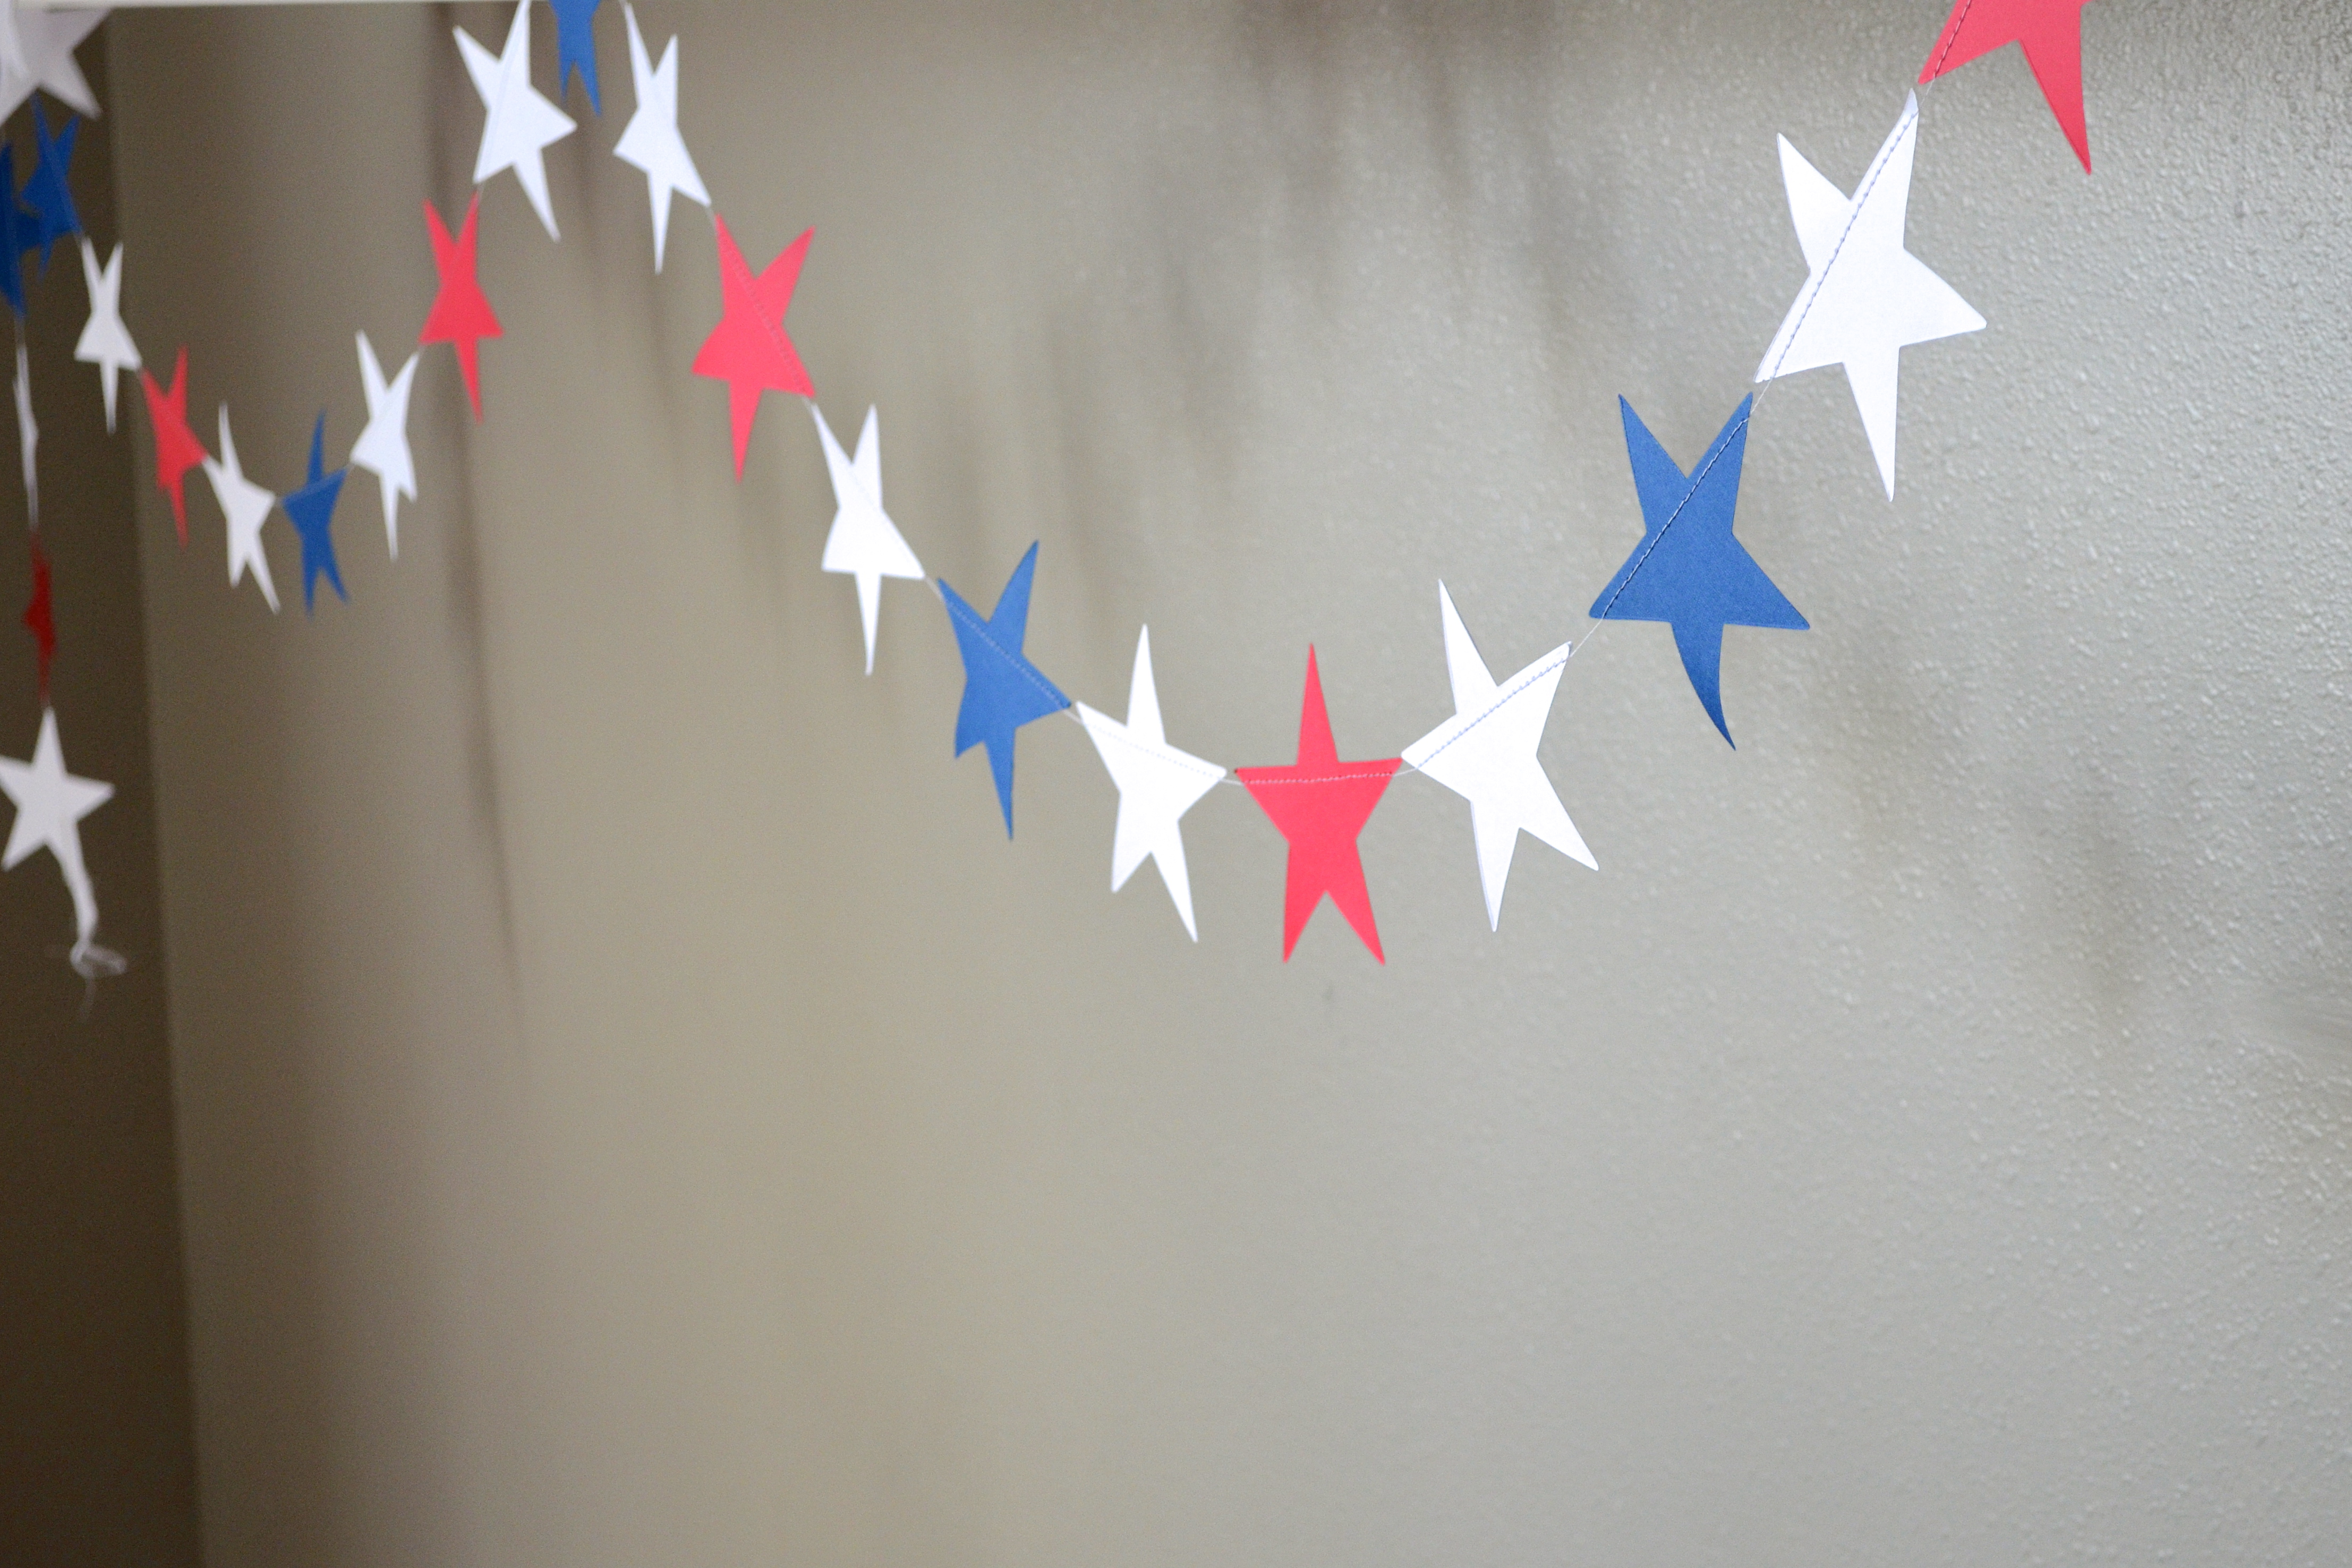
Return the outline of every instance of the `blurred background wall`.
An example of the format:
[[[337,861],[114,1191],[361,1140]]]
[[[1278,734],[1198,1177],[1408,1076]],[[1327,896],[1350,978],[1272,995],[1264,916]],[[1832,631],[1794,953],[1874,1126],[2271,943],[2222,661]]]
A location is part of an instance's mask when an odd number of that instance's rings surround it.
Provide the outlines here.
[[[72,905],[53,858],[44,851],[0,879],[0,1561],[68,1568],[193,1564],[197,1559],[196,1493],[174,1163],[163,927],[159,897],[133,463],[144,414],[135,375],[120,384],[117,435],[108,435],[99,376],[71,358],[89,306],[79,261],[70,239],[26,267],[26,331],[42,490],[41,521],[58,640],[49,685],[68,768],[115,785],[115,797],[82,822],[84,857],[100,903],[100,940],[130,961],[126,974],[89,988],[66,962],[76,933]],[[20,620],[34,593],[12,399],[0,516],[0,755],[30,757],[42,717],[36,644]],[[118,237],[109,129],[102,121],[80,132],[72,168],[76,208],[104,257]],[[82,47],[80,62],[101,103],[111,102],[103,34]],[[16,171],[30,171],[36,149],[28,113],[17,113],[10,130]],[[14,343],[0,353],[0,375],[14,377]]]
[[[1114,795],[1076,726],[1027,731],[1010,844],[979,757],[950,760],[961,670],[937,600],[893,584],[866,678],[850,584],[817,571],[832,498],[804,412],[771,397],[737,484],[720,387],[687,371],[719,306],[710,229],[682,205],[656,278],[642,178],[609,153],[632,106],[618,7],[597,16],[605,113],[549,153],[559,245],[504,174],[484,191],[479,272],[506,334],[483,347],[479,426],[445,348],[426,353],[411,421],[423,490],[388,561],[373,478],[354,475],[336,527],[351,602],[277,616],[223,582],[220,520],[198,486],[184,552],[143,477],[138,521],[164,927],[102,1020],[167,975],[205,1553],[212,1565],[1141,1563],[2334,1562],[2352,1547],[2347,742],[2346,34],[2316,0],[2148,0],[2084,12],[2095,178],[2083,177],[2014,50],[1938,85],[1926,105],[1909,241],[1992,325],[1906,355],[1900,494],[1885,501],[1842,376],[1814,373],[1773,393],[1750,438],[1739,533],[1815,629],[1727,634],[1728,750],[1692,700],[1664,627],[1614,626],[1568,670],[1543,756],[1602,868],[1522,846],[1498,935],[1486,931],[1462,802],[1402,779],[1362,838],[1386,967],[1328,910],[1280,963],[1281,841],[1236,789],[1186,819],[1202,941],[1189,943],[1150,873],[1107,891]],[[753,264],[816,228],[789,324],[838,431],[879,404],[890,510],[928,567],[981,604],[1040,540],[1029,653],[1073,695],[1118,712],[1146,620],[1171,741],[1228,764],[1288,762],[1311,640],[1345,756],[1390,756],[1451,710],[1433,600],[1442,575],[1497,670],[1559,643],[1641,532],[1614,398],[1688,462],[1725,422],[1801,279],[1773,133],[1850,188],[1887,132],[1943,16],[1941,3],[659,6],[642,13],[653,46],[681,33],[684,133]],[[436,285],[420,204],[463,210],[481,120],[448,26],[501,40],[503,9],[341,6],[118,16],[109,24],[126,311],[151,361],[189,344],[198,431],[229,400],[248,472],[289,489],[320,408],[341,452],[363,417],[351,334],[404,355]],[[60,678],[136,686],[137,627]],[[76,762],[137,779],[136,735],[106,751],[94,698]]]

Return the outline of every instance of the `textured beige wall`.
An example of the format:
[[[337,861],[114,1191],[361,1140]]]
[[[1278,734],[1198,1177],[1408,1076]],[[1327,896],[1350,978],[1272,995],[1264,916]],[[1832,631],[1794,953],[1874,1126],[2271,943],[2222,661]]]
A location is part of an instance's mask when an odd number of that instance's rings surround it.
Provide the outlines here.
[[[640,178],[608,154],[630,105],[618,15],[602,18],[607,114],[551,156],[560,247],[503,176],[487,193],[480,270],[508,335],[485,348],[478,428],[445,350],[429,356],[413,416],[424,490],[390,565],[365,479],[338,524],[352,604],[277,618],[226,588],[208,502],[183,557],[144,500],[145,573],[207,1547],[213,1564],[1743,1563],[2334,1562],[2352,1549],[2347,793],[2345,37],[2331,5],[2149,0],[2087,12],[2096,179],[2083,179],[2014,54],[1959,75],[1928,100],[1910,234],[1993,328],[1907,356],[1902,499],[1886,505],[1841,377],[1809,375],[1769,400],[1750,447],[1740,531],[1817,630],[1729,634],[1730,752],[1705,723],[1660,626],[1614,628],[1570,669],[1544,754],[1603,870],[1523,847],[1499,937],[1486,931],[1460,802],[1402,780],[1363,838],[1388,967],[1327,913],[1279,963],[1280,842],[1236,790],[1187,821],[1203,940],[1187,944],[1151,876],[1107,894],[1113,795],[1074,725],[1022,738],[1019,840],[1005,844],[981,759],[949,760],[961,675],[938,603],[890,586],[877,673],[861,676],[853,592],[816,569],[831,501],[804,414],[772,399],[741,485],[729,473],[723,391],[686,370],[718,307],[710,236],[686,207],[655,279]],[[1640,531],[1613,401],[1624,392],[1685,458],[1722,423],[1803,273],[1779,190],[1774,132],[1851,183],[1895,117],[1939,6],[1629,0],[1587,6],[648,6],[656,38],[683,32],[684,126],[731,226],[761,259],[816,226],[791,326],[841,427],[879,402],[891,509],[927,564],[981,598],[1042,538],[1030,650],[1074,695],[1119,709],[1138,623],[1150,619],[1171,738],[1229,763],[1287,760],[1311,638],[1347,754],[1391,754],[1448,710],[1433,587],[1442,573],[1495,664],[1511,668],[1566,636]],[[440,12],[369,8],[117,18],[120,148],[142,343],[193,345],[197,409],[232,398],[248,467],[282,485],[322,404],[340,445],[359,427],[352,330],[402,342],[433,292],[419,201],[463,205],[479,117]]]
[[[174,1170],[172,1089],[133,479],[141,395],[135,379],[121,385],[119,434],[108,436],[98,374],[71,358],[88,305],[79,261],[69,242],[27,271],[30,353],[43,507],[58,644],[50,689],[68,767],[115,784],[115,797],[82,823],[83,853],[101,904],[100,939],[130,960],[129,973],[89,991],[65,962],[75,933],[73,908],[54,858],[43,852],[0,879],[0,1562],[58,1568],[181,1567],[197,1561],[196,1486]],[[27,756],[41,722],[35,646],[19,621],[32,592],[13,401],[0,427],[0,754]],[[79,215],[102,247],[116,233],[110,150],[103,121],[79,132],[71,174]],[[18,171],[28,169],[35,144],[28,114],[18,113],[11,129]],[[81,57],[95,90],[108,94],[103,44],[92,42]],[[0,327],[0,381],[13,375],[13,339]],[[14,809],[0,796],[0,824],[13,824]]]

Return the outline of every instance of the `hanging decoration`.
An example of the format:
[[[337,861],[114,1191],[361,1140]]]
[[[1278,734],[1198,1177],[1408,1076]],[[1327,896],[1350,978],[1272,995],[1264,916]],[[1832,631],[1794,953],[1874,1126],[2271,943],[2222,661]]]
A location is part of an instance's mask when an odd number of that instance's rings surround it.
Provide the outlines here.
[[[1538,755],[1571,658],[1610,621],[1666,622],[1694,693],[1727,743],[1719,677],[1727,626],[1808,630],[1808,623],[1734,534],[1738,484],[1756,408],[1780,377],[1833,365],[1844,369],[1885,494],[1895,496],[1900,357],[1905,348],[1985,330],[1984,317],[1906,247],[1920,110],[1916,92],[1850,195],[1780,137],[1780,169],[1807,277],[1757,367],[1757,384],[1690,470],[1676,464],[1623,397],[1618,401],[1643,535],[1591,606],[1593,627],[1496,681],[1442,582],[1439,623],[1454,711],[1394,758],[1341,762],[1310,646],[1295,762],[1232,772],[1167,742],[1146,626],[1139,636],[1124,721],[1069,698],[1024,652],[1038,549],[1033,542],[984,619],[942,578],[934,580],[965,669],[953,751],[983,748],[1009,838],[1018,730],[1058,712],[1083,727],[1118,795],[1110,879],[1114,896],[1151,860],[1189,937],[1200,940],[1181,823],[1220,784],[1244,788],[1286,844],[1282,955],[1290,959],[1315,911],[1328,897],[1377,962],[1385,963],[1358,842],[1397,774],[1418,772],[1467,802],[1479,884],[1495,931],[1520,833],[1598,868]],[[325,415],[314,424],[306,482],[281,499],[244,474],[224,405],[215,458],[187,426],[188,350],[179,348],[167,390],[145,365],[121,313],[122,246],[101,267],[74,205],[69,177],[79,118],[53,130],[37,89],[87,116],[100,110],[72,53],[105,13],[25,11],[0,0],[0,115],[31,101],[37,158],[20,189],[10,148],[0,144],[0,287],[19,325],[15,382],[35,592],[23,619],[37,641],[43,719],[31,762],[0,761],[0,784],[16,808],[4,867],[47,847],[62,870],[76,912],[75,968],[89,976],[119,971],[121,960],[96,945],[97,903],[81,856],[79,823],[111,795],[111,786],[67,773],[47,686],[56,637],[50,561],[39,532],[35,397],[25,341],[25,256],[77,238],[89,309],[74,356],[100,371],[109,431],[116,429],[119,376],[138,374],[152,429],[158,481],[186,545],[185,473],[201,464],[225,524],[231,589],[250,574],[272,613],[279,608],[265,545],[268,521],[282,509],[299,542],[306,616],[320,579],[346,599],[331,525],[347,473],[362,468],[379,479],[388,555],[398,560],[400,503],[420,494],[406,425],[420,353],[388,377],[365,331],[355,335],[367,419],[342,468],[325,468]],[[855,582],[867,674],[874,669],[883,580],[924,581],[924,566],[883,503],[878,411],[869,406],[854,451],[843,450],[784,323],[814,233],[806,231],[755,274],[711,199],[679,128],[678,37],[654,61],[633,5],[623,3],[634,109],[612,152],[645,177],[656,273],[663,269],[673,198],[682,195],[710,212],[720,276],[721,315],[691,362],[692,374],[726,383],[733,468],[740,482],[762,395],[776,391],[807,399],[835,503],[819,568]],[[503,331],[477,276],[481,186],[509,169],[551,238],[560,240],[543,153],[580,128],[561,106],[574,80],[602,118],[594,26],[601,0],[554,0],[558,93],[548,99],[531,82],[530,3],[520,0],[498,54],[456,27],[457,50],[485,112],[467,213],[454,238],[433,202],[424,204],[438,285],[418,345],[451,344],[476,421],[483,419],[478,345]],[[1918,76],[1919,86],[2016,42],[2085,171],[2091,167],[2082,89],[2081,0],[1958,0]]]
[[[937,583],[954,631],[967,679],[957,719],[954,754],[960,758],[975,745],[984,745],[1009,838],[1013,833],[1013,796],[1016,731],[1021,727],[1073,704],[1026,657],[1024,648],[1038,545],[1033,542],[1003,588],[991,615],[984,621],[942,577]]]

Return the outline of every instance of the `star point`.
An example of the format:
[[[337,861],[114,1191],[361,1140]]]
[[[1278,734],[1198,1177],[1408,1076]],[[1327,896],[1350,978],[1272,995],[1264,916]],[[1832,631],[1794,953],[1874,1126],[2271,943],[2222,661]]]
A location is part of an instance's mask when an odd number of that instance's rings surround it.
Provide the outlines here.
[[[1523,831],[1593,869],[1598,867],[1536,755],[1573,644],[1564,643],[1499,684],[1494,680],[1442,582],[1439,586],[1443,634],[1456,713],[1403,752],[1403,763],[1465,798],[1471,805],[1474,843],[1492,930],[1499,930],[1499,911],[1518,835]]]
[[[69,116],[62,131],[51,133],[46,111],[37,94],[33,101],[33,118],[37,150],[35,167],[28,177],[24,194],[37,220],[44,274],[50,261],[53,245],[58,239],[79,235],[84,231],[70,190],[69,171],[80,122],[78,117]]]
[[[1589,611],[1594,618],[1668,622],[1692,687],[1727,743],[1732,742],[1720,704],[1721,632],[1728,624],[1805,631],[1809,626],[1732,532],[1748,422],[1754,398],[1745,398],[1695,468],[1685,475],[1622,396],[1621,415],[1644,524],[1644,536]]]
[[[398,559],[398,509],[401,499],[417,499],[415,472],[406,428],[410,398],[419,354],[413,352],[397,374],[388,383],[364,330],[356,335],[368,421],[351,451],[349,464],[376,473],[380,481],[389,556]]]
[[[1920,72],[1919,86],[2014,42],[2019,44],[2044,99],[2087,174],[2091,165],[2082,76],[2081,10],[2087,0],[1958,0]]]
[[[530,0],[520,0],[502,52],[494,56],[462,27],[453,29],[470,78],[487,111],[473,176],[477,187],[503,170],[512,169],[551,237],[560,239],[547,185],[542,149],[576,131],[576,122],[533,88],[530,79]]]
[[[822,557],[822,571],[853,575],[856,585],[865,642],[866,674],[873,670],[882,578],[921,580],[925,572],[882,505],[877,410],[870,407],[854,457],[845,455],[818,406],[812,401],[809,409],[819,431],[837,509]]]
[[[1810,274],[1758,368],[1757,383],[1835,363],[1844,368],[1888,497],[1895,494],[1898,366],[1902,348],[1980,330],[1987,323],[1952,288],[1905,248],[1905,231],[1918,122],[1917,97],[1912,96],[1852,199],[1815,169],[1784,136],[1778,142],[1790,209]]]
[[[482,417],[478,360],[478,340],[502,336],[502,329],[477,279],[477,245],[479,191],[472,195],[458,236],[453,241],[436,208],[428,201],[424,204],[438,279],[437,292],[420,334],[419,343],[451,342],[457,354],[477,422]]]
[[[805,231],[760,274],[751,273],[723,219],[712,213],[721,275],[722,319],[708,336],[692,364],[694,374],[727,382],[736,475],[740,481],[760,398],[764,391],[782,391],[814,398],[814,387],[783,324],[814,230]]]
[[[226,523],[227,574],[233,590],[249,569],[273,615],[280,608],[261,537],[262,529],[279,498],[245,477],[235,446],[227,406],[219,409],[218,425],[221,455],[217,460],[206,456],[203,465]]]
[[[558,25],[558,98],[563,97],[575,73],[582,81],[593,113],[602,117],[593,34],[593,16],[602,0],[550,0]]]
[[[77,361],[96,365],[100,371],[107,426],[110,434],[116,429],[119,372],[141,369],[139,351],[120,314],[123,247],[119,241],[102,269],[97,260],[95,247],[86,237],[80,240],[79,250],[91,311],[74,351]]]
[[[656,247],[657,274],[662,268],[673,193],[682,194],[709,208],[711,203],[677,126],[678,41],[672,36],[657,67],[652,64],[632,6],[625,5],[635,110],[614,150],[614,155],[642,171],[646,177]]]
[[[1384,962],[1357,840],[1403,759],[1343,762],[1338,758],[1314,649],[1310,646],[1295,764],[1233,770],[1286,841],[1283,960],[1287,963],[1309,920],[1327,894],[1379,963]]]
[[[1191,938],[1198,939],[1180,818],[1224,777],[1224,768],[1176,749],[1166,742],[1152,667],[1148,626],[1139,636],[1131,680],[1127,721],[1123,724],[1081,701],[1075,708],[1119,795],[1114,836],[1111,890],[1117,894],[1146,858],[1153,861]]]
[[[985,747],[1009,838],[1013,836],[1013,792],[1016,732],[1021,726],[1073,706],[1070,700],[1024,656],[1025,626],[1039,546],[1034,542],[1012,574],[991,616],[983,619],[941,578],[939,586],[955,634],[967,678],[955,734],[955,755],[960,757],[977,744]]]

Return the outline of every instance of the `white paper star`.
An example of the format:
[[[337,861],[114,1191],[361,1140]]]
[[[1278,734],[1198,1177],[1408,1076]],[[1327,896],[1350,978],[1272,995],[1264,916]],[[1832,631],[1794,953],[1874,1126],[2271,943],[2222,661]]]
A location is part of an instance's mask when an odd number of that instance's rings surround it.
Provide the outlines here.
[[[548,192],[541,150],[576,130],[574,121],[535,89],[530,81],[530,0],[520,0],[503,52],[494,57],[462,28],[453,29],[470,76],[487,112],[473,179],[478,186],[502,170],[512,168],[551,237],[560,238]]]
[[[1181,827],[1181,816],[1224,776],[1225,769],[1166,744],[1152,670],[1147,626],[1140,636],[1133,668],[1128,721],[1123,725],[1080,701],[1075,708],[1120,795],[1113,845],[1112,891],[1117,893],[1145,858],[1153,859],[1190,936],[1198,941]]]
[[[672,192],[681,193],[709,208],[710,200],[677,128],[677,38],[672,36],[657,68],[652,65],[632,6],[625,5],[634,89],[637,107],[614,149],[615,156],[643,171],[646,175],[656,243],[657,274],[662,269]]]
[[[78,826],[80,819],[112,797],[111,784],[78,777],[66,773],[54,710],[45,708],[36,749],[29,764],[0,756],[0,788],[16,805],[16,816],[4,853],[0,853],[0,871],[11,870],[37,851],[47,847],[56,858],[74,904],[77,919],[76,967],[79,968],[95,956],[102,965],[113,957],[92,946],[99,918],[94,891],[83,860]]]
[[[389,553],[396,561],[398,547],[397,517],[400,498],[415,500],[417,493],[413,458],[405,427],[414,377],[419,355],[414,353],[388,385],[366,332],[361,330],[356,338],[369,420],[350,452],[349,462],[376,473],[380,479]]]
[[[205,457],[204,467],[226,522],[228,580],[233,589],[249,567],[273,614],[279,608],[266,552],[262,546],[260,533],[278,499],[272,492],[249,481],[243,474],[232,437],[228,411],[224,404],[219,412],[220,458]]]
[[[1843,364],[1890,500],[1894,497],[1899,355],[1903,347],[1980,330],[1987,322],[1941,279],[1905,249],[1904,239],[1919,111],[1915,93],[1864,176],[1856,196],[1850,199],[1781,137],[1779,145],[1790,213],[1811,273],[1759,367],[1757,382],[1832,364]]]
[[[23,479],[27,500],[28,519],[35,530],[38,529],[38,497],[36,457],[39,436],[32,405],[27,351],[21,340],[16,347],[14,388],[15,406],[19,427]]]
[[[1598,868],[1536,755],[1570,648],[1565,644],[1526,667],[1501,687],[1493,679],[1441,582],[1441,611],[1449,674],[1457,713],[1402,752],[1405,763],[1469,801],[1481,880],[1494,930],[1499,928],[1499,910],[1518,834],[1523,830],[1590,868]]]
[[[878,411],[870,406],[853,460],[845,455],[817,406],[812,401],[810,407],[821,437],[838,509],[821,559],[824,572],[853,574],[856,583],[865,637],[867,675],[872,673],[882,577],[922,580],[924,570],[884,510],[878,444]]]
[[[98,117],[100,109],[74,57],[74,49],[105,19],[107,10],[20,11],[14,0],[0,0],[5,19],[0,19],[0,120],[13,113],[37,87],[87,116]]]
[[[141,355],[119,313],[123,249],[119,241],[103,269],[98,265],[94,245],[84,236],[79,245],[91,312],[77,342],[76,360],[99,366],[101,374],[108,432],[115,431],[119,372],[142,368]]]

